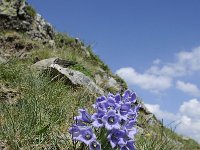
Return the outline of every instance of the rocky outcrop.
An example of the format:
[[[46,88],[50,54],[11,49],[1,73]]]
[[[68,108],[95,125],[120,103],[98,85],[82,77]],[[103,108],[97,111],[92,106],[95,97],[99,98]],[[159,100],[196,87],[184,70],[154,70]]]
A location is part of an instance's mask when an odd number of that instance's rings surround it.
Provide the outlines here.
[[[51,64],[54,64],[55,60],[59,58],[55,57],[53,58],[44,59],[40,61],[39,61],[32,65],[32,68],[39,70],[44,70],[49,68]]]
[[[77,63],[74,62],[65,60],[58,58],[48,58],[50,59],[46,59],[39,61],[32,65],[32,69],[33,68],[40,70],[49,70],[55,74],[55,71],[57,71],[56,75],[53,76],[56,76],[60,74],[65,76],[64,77],[68,79],[74,85],[82,86],[89,90],[90,92],[95,93],[101,95],[105,94],[104,93],[103,90],[99,87],[88,77],[84,74],[82,72],[78,71],[68,68],[66,68]]]
[[[109,92],[109,90],[113,90],[117,92],[123,91],[124,90],[124,86],[123,88],[120,83],[115,80],[115,78],[108,73],[106,72],[101,68],[100,67],[94,76],[95,83],[99,85],[105,89],[107,89]]]
[[[51,65],[52,64],[57,64],[63,67],[68,67],[76,64],[76,62],[72,61],[70,61],[58,58],[59,57],[54,57],[52,58],[44,59],[36,62],[36,63],[32,65],[32,68],[34,68],[39,70],[43,70],[48,69]]]
[[[54,34],[54,30],[52,26],[41,17],[41,15],[37,14],[33,8],[24,1],[26,0],[1,0],[0,3],[0,30],[6,29],[11,30],[13,30],[25,32],[33,39],[38,40],[44,40],[48,41],[53,40]]]
[[[57,64],[53,64],[49,66],[54,69],[55,69],[60,73],[66,77],[75,85],[81,85],[87,88],[90,92],[99,94],[100,95],[104,95],[104,94],[103,90],[98,87],[91,79],[82,73],[78,71],[73,70],[68,68],[64,68]]]

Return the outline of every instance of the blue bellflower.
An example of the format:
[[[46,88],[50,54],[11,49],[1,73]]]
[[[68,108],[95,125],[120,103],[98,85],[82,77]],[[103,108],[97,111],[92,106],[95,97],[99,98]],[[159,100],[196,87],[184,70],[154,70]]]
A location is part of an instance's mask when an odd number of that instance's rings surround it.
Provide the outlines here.
[[[122,96],[118,93],[114,95],[110,93],[106,96],[102,96],[97,98],[95,104],[92,105],[96,112],[91,115],[84,109],[79,109],[79,116],[75,116],[75,124],[69,129],[69,133],[72,135],[72,139],[85,143],[89,148],[91,150],[101,150],[101,145],[96,139],[95,133],[101,134],[99,128],[103,128],[107,130],[107,138],[110,144],[113,149],[119,148],[121,150],[135,150],[134,136],[137,132],[135,127],[137,120],[137,118],[140,107],[136,102],[137,97],[135,92],[133,92],[130,90],[126,90]]]
[[[110,110],[109,112],[105,114],[102,118],[102,120],[105,125],[105,127],[107,130],[118,129],[120,128],[120,123],[119,125],[120,121],[120,117],[114,110]]]
[[[87,145],[89,145],[92,141],[96,140],[96,136],[93,132],[92,128],[91,127],[88,127],[80,129],[80,133],[78,137],[76,139],[83,142]]]

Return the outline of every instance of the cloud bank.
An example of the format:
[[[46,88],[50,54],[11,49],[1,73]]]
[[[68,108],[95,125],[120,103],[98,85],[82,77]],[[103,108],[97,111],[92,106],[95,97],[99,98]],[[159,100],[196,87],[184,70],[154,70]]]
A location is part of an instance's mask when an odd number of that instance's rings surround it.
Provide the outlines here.
[[[149,90],[153,92],[156,92],[165,90],[171,87],[172,83],[171,78],[165,76],[161,76],[150,74],[145,74],[147,73],[142,74],[137,72],[132,68],[130,67],[126,67],[128,68],[122,68],[118,70],[117,70],[116,74],[117,74],[121,77],[125,79],[129,84],[133,85],[137,85],[141,88],[147,90]]]
[[[200,89],[194,84],[188,82],[186,83],[182,81],[178,80],[176,83],[176,88],[180,90],[193,96],[200,96]]]
[[[126,67],[118,69],[115,74],[117,74],[124,79],[126,80],[129,85],[136,85],[140,87],[142,89],[149,90],[153,92],[160,92],[170,88],[173,84],[174,80],[178,78],[193,74],[197,72],[200,72],[200,47],[196,47],[198,48],[194,48],[192,51],[186,52],[188,51],[182,51],[176,54],[175,60],[176,61],[163,64],[160,59],[158,59],[154,60],[151,66],[146,70],[142,73],[137,72],[134,68],[130,67]],[[195,84],[187,83],[182,82],[184,81],[177,80],[179,81],[175,81],[176,85],[176,88],[182,91],[191,95],[198,96],[200,96],[199,91],[200,91]]]
[[[200,105],[200,101],[196,99],[193,99],[183,102],[179,109],[177,113],[172,113],[162,110],[158,104],[153,105],[151,104],[145,104],[149,111],[156,115],[157,118],[162,119],[169,121],[173,121],[180,122],[180,123],[176,130],[177,130],[177,132],[183,135],[190,137],[194,139],[198,142],[200,143]]]

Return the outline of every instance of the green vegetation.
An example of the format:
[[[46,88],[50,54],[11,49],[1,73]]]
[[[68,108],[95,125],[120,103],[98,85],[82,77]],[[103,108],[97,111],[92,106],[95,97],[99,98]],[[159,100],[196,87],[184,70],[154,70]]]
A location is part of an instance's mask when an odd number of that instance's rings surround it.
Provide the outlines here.
[[[72,143],[68,131],[68,127],[71,125],[73,118],[77,113],[77,108],[84,108],[91,109],[91,105],[94,101],[97,95],[88,91],[82,87],[75,87],[67,83],[61,79],[54,80],[48,72],[43,73],[37,72],[29,67],[33,64],[36,57],[41,60],[52,57],[57,57],[68,60],[77,62],[78,63],[70,68],[80,71],[91,78],[93,78],[94,74],[101,68],[112,77],[126,89],[127,87],[126,83],[119,77],[113,75],[107,65],[102,62],[97,55],[94,54],[90,46],[86,47],[90,54],[88,57],[83,57],[83,52],[80,45],[75,44],[75,39],[62,34],[57,34],[55,40],[56,44],[56,48],[53,48],[47,44],[45,45],[40,42],[30,40],[27,34],[10,31],[0,31],[0,40],[3,48],[3,52],[10,54],[14,58],[7,63],[0,65],[0,93],[1,93],[1,86],[15,90],[21,95],[17,98],[17,102],[10,104],[5,98],[1,98],[1,94],[0,95],[0,141],[4,143],[6,148],[15,150],[20,149],[72,149]],[[177,146],[182,146],[181,150],[186,150],[190,149],[194,150],[200,149],[199,145],[193,140],[185,140],[179,135],[175,134],[173,130],[165,127],[153,117],[157,122],[151,125],[145,118],[145,114],[141,110],[138,124],[145,130],[136,136],[136,145],[139,150],[152,150],[161,149],[163,150],[178,149]],[[20,59],[16,54],[22,50],[28,52],[27,56]],[[21,45],[22,49],[16,49],[16,45]],[[115,91],[111,87],[109,91]],[[14,49],[16,51],[10,51]]]
[[[67,34],[58,33],[55,35],[55,39],[56,47],[62,48],[72,46],[76,43],[75,42],[74,38],[69,37]]]
[[[13,0],[5,0],[5,2],[11,2]]]
[[[29,6],[29,5],[25,7],[25,10],[27,13],[31,18],[35,18],[36,14],[36,13],[35,9],[31,6]]]
[[[13,60],[5,65],[0,65],[0,84],[5,83],[20,92],[20,98],[16,104],[10,105],[5,102],[1,103],[0,108],[1,115],[0,140],[6,140],[8,145],[9,145],[10,149],[41,149],[45,147],[53,148],[58,147],[66,148],[67,149],[69,145],[68,128],[70,124],[70,121],[73,115],[77,113],[77,108],[82,107],[86,107],[90,105],[94,99],[94,95],[82,88],[76,88],[69,85],[65,85],[62,80],[56,81],[52,81],[48,75],[44,74],[38,74],[28,69],[26,64],[21,61]]]
[[[81,72],[87,76],[91,78],[93,77],[93,76],[91,72],[92,71],[90,71],[86,68],[80,64],[76,64],[76,65],[70,67],[70,68]]]

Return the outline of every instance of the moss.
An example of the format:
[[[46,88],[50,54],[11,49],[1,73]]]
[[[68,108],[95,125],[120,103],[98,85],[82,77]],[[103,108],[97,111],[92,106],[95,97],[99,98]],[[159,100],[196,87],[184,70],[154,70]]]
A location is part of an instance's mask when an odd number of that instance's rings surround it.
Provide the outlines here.
[[[31,6],[26,6],[25,10],[28,15],[32,18],[35,18],[36,14],[36,13],[35,9]]]

